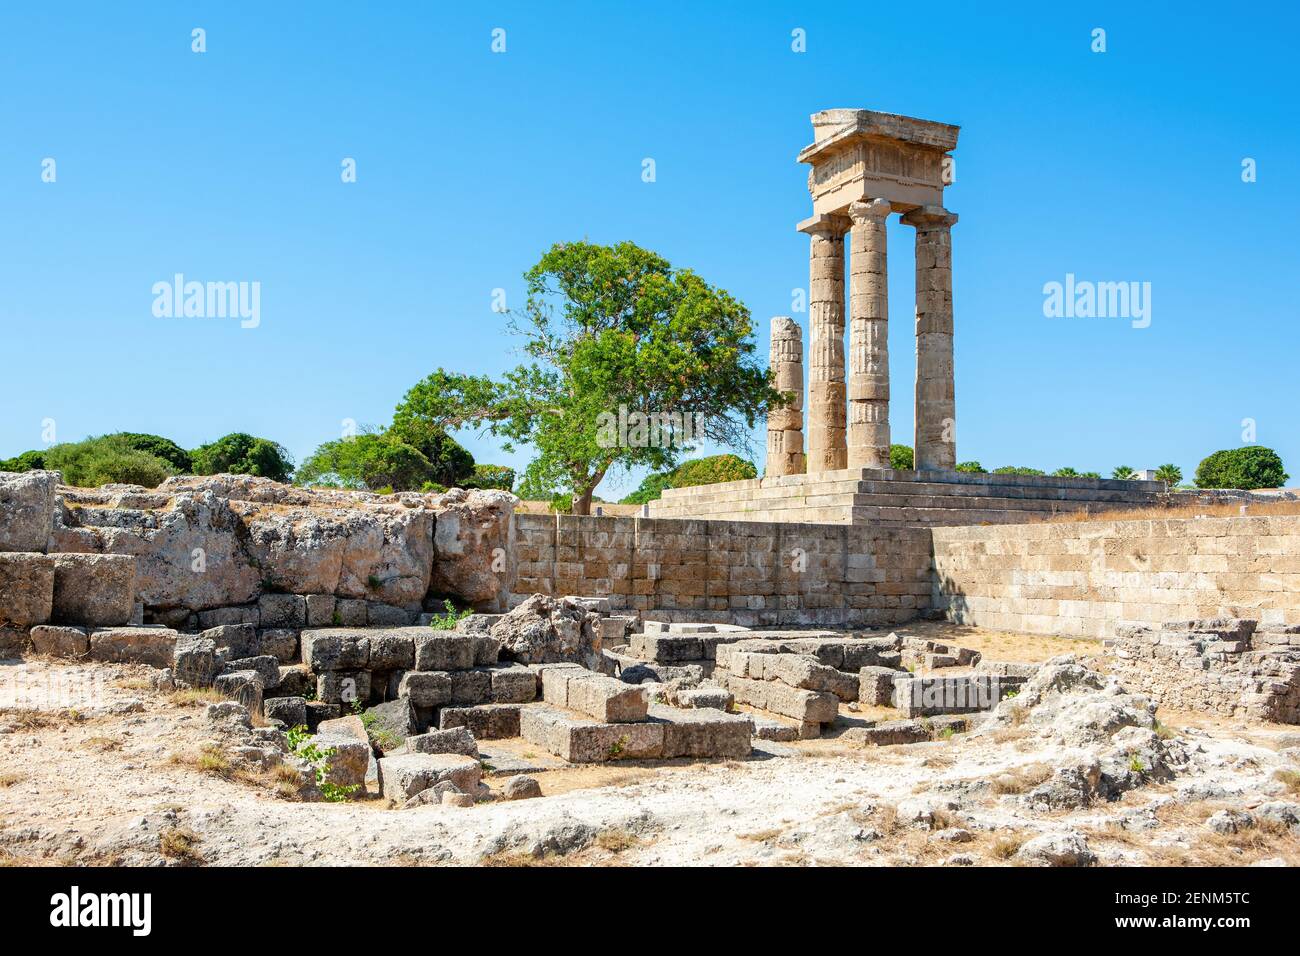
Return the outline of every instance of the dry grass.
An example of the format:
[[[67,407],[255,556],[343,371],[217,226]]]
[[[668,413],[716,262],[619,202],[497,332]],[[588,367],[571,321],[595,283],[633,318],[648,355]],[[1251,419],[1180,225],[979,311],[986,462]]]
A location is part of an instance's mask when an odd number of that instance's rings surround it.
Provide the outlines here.
[[[738,834],[738,838],[744,840],[754,842],[768,842],[777,838],[783,831],[779,828],[772,828],[745,834]]]
[[[1000,835],[995,838],[989,848],[990,854],[996,859],[1005,861],[1012,859],[1027,840],[1025,835],[1016,833]]]
[[[639,838],[622,828],[609,828],[598,833],[595,839],[595,845],[611,853],[618,854],[640,844]]]
[[[197,848],[202,839],[189,828],[177,826],[163,831],[159,834],[159,850],[164,857],[188,865],[200,865],[206,862]]]
[[[228,698],[212,688],[190,688],[173,691],[167,698],[172,705],[179,707],[196,707],[226,701]]]
[[[68,709],[50,711],[25,708],[0,708],[0,718],[18,730],[27,731],[47,729],[81,721],[83,717],[74,710]]]
[[[104,736],[91,736],[82,741],[82,746],[90,750],[103,753],[112,752],[122,749],[122,741],[118,739]]]
[[[535,856],[523,851],[502,851],[481,858],[478,865],[488,867],[511,868],[534,867],[553,867],[569,865],[564,857],[556,855]]]
[[[1300,772],[1283,769],[1278,769],[1273,777],[1285,786],[1288,793],[1293,796],[1300,796]]]
[[[1002,795],[1024,793],[1043,783],[1052,776],[1052,767],[1042,763],[1034,763],[995,775],[990,782],[991,793]]]
[[[14,772],[0,772],[0,788],[7,788],[15,784],[24,779],[24,775]]]

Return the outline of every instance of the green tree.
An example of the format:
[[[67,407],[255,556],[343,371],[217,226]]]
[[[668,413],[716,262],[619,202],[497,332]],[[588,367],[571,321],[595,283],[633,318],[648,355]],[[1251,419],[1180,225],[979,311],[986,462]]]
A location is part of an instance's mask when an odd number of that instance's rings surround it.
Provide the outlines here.
[[[979,461],[967,461],[958,463],[955,470],[959,472],[978,474],[985,474],[986,470]]]
[[[757,470],[754,464],[733,454],[724,454],[685,461],[671,472],[672,487],[679,488],[733,481],[753,479],[757,477]]]
[[[1112,472],[1111,479],[1130,480],[1136,478],[1136,472],[1130,466],[1122,465],[1115,468]]]
[[[45,459],[45,452],[34,450],[28,450],[13,458],[5,460],[0,460],[0,471],[11,472],[23,472],[31,470],[42,470],[46,468]]]
[[[914,470],[914,460],[913,449],[909,446],[898,444],[890,444],[890,468],[896,470]]]
[[[386,488],[402,491],[420,488],[426,482],[433,480],[433,467],[426,456],[417,449],[382,433],[359,435],[324,443],[300,466],[295,475],[297,484],[365,489],[375,491]]]
[[[1081,473],[1080,477],[1088,478],[1096,480],[1101,480],[1101,473],[1094,471],[1088,471]]]
[[[1164,483],[1170,487],[1177,486],[1182,480],[1183,475],[1181,470],[1176,464],[1162,464],[1155,471],[1155,479]]]
[[[665,489],[673,487],[671,473],[653,472],[645,476],[637,489],[622,499],[620,503],[640,505],[659,499]]]
[[[1285,473],[1282,460],[1274,450],[1261,446],[1247,446],[1218,451],[1205,458],[1198,466],[1194,480],[1197,488],[1219,488],[1249,490],[1263,488],[1275,488],[1284,486],[1289,476]]]
[[[768,409],[789,401],[771,387],[769,373],[756,362],[750,314],[741,303],[687,269],[674,269],[664,258],[628,242],[607,247],[583,241],[554,245],[526,275],[527,300],[522,311],[511,315],[509,330],[522,338],[526,361],[497,380],[436,370],[409,391],[395,413],[394,428],[429,427],[445,431],[464,426],[482,427],[501,439],[506,452],[527,443],[537,454],[524,473],[519,493],[532,497],[572,496],[573,512],[588,515],[595,490],[611,468],[647,466],[657,471],[673,467],[684,450],[703,440],[746,448],[748,432]],[[632,416],[652,415],[659,428],[634,425]]]
[[[1080,473],[1072,467],[1067,466],[1059,468],[1052,472],[1052,476],[1057,477],[1064,477],[1069,478],[1076,477],[1080,477]]]
[[[167,461],[133,447],[119,435],[91,437],[79,442],[53,445],[43,453],[45,468],[62,472],[64,481],[71,486],[94,487],[109,483],[122,483],[154,488],[176,471]]]
[[[516,475],[514,469],[506,466],[492,465],[475,465],[473,475],[465,481],[464,487],[470,488],[493,489],[511,491],[514,485]]]
[[[293,462],[285,449],[272,441],[242,433],[231,433],[211,443],[203,445],[191,452],[192,470],[195,475],[207,475],[223,473],[245,474],[268,478],[280,482],[288,481],[293,469]]]
[[[121,432],[106,437],[120,439],[134,449],[148,453],[169,463],[176,472],[182,474],[191,472],[192,462],[190,454],[174,442],[164,437],[150,434]]]
[[[1044,472],[1038,469],[1022,466],[1003,466],[993,470],[992,474],[1007,475],[1032,476],[1043,476]]]

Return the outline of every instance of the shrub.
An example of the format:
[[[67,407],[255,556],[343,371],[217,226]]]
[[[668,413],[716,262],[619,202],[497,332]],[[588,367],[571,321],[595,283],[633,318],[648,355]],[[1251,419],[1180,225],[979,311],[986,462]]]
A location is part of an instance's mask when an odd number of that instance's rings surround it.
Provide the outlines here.
[[[245,474],[262,477],[281,482],[288,481],[293,469],[293,462],[285,449],[272,441],[242,433],[231,433],[211,443],[201,446],[191,452],[193,474],[208,475],[222,473]]]
[[[433,468],[427,457],[414,447],[383,434],[363,434],[345,439],[339,439],[322,444],[297,470],[296,481],[304,485],[328,485],[377,491],[386,487],[404,491],[415,489],[432,480]]]
[[[190,454],[174,442],[167,438],[150,434],[121,432],[106,437],[121,440],[130,447],[147,453],[165,461],[178,473],[182,474],[191,472],[192,462]]]
[[[133,448],[119,436],[102,436],[88,438],[80,442],[55,445],[44,452],[44,467],[62,472],[65,482],[73,486],[93,487],[109,483],[121,483],[153,488],[175,473],[175,469],[167,462],[147,452]]]
[[[980,462],[975,461],[962,462],[957,464],[955,470],[961,472],[979,474],[983,474],[987,473],[985,469]]]
[[[1004,466],[994,469],[993,474],[1006,475],[1037,476],[1044,476],[1044,471],[1030,467],[1018,466]]]
[[[662,473],[652,472],[645,477],[636,490],[622,499],[621,503],[626,504],[641,505],[660,498],[664,489],[672,487],[671,480],[671,473]]]
[[[914,456],[913,449],[909,446],[893,443],[890,447],[890,468],[896,470],[914,470]]]
[[[404,443],[416,449],[428,459],[431,469],[428,480],[447,487],[471,487],[466,483],[475,475],[475,462],[473,456],[462,446],[443,431],[421,420],[408,418],[396,422],[383,432],[384,436]]]
[[[506,491],[511,491],[514,485],[516,474],[512,467],[496,465],[482,465],[476,464],[470,477],[465,480],[463,488],[496,489]]]
[[[1064,477],[1069,478],[1076,477],[1080,477],[1080,473],[1073,468],[1068,466],[1059,468],[1051,473],[1053,477]]]
[[[722,482],[752,479],[757,477],[757,470],[754,464],[733,454],[723,454],[685,461],[671,472],[671,486],[675,488],[696,486]]]
[[[1205,458],[1199,465],[1194,478],[1197,488],[1218,488],[1246,490],[1282,487],[1289,477],[1284,471],[1282,461],[1274,450],[1261,446],[1247,446],[1239,448],[1218,451]]]
[[[23,472],[31,470],[42,470],[46,468],[44,451],[29,450],[13,458],[5,460],[0,460],[0,471],[15,472]]]

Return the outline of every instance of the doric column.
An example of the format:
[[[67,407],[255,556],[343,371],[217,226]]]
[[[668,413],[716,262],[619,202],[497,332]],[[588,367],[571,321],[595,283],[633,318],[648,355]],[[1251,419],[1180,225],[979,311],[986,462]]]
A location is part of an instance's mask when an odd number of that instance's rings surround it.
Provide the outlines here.
[[[811,236],[809,301],[810,338],[807,472],[813,473],[846,468],[846,404],[844,348],[844,268],[843,237],[849,226],[847,216],[822,215],[800,227]]]
[[[771,319],[770,368],[775,378],[774,388],[793,397],[789,405],[769,412],[767,427],[767,455],[766,476],[802,474],[806,470],[803,443],[803,394],[804,388],[802,330],[790,317],[778,316]]]
[[[852,203],[848,209],[852,223],[850,253],[850,307],[847,454],[847,467],[885,469],[890,467],[888,321],[886,220],[892,208],[886,199]]]
[[[955,388],[954,384],[951,228],[959,217],[938,206],[922,206],[903,217],[903,221],[916,227],[916,328],[917,348],[914,457],[916,470],[953,470],[956,464],[955,433]]]

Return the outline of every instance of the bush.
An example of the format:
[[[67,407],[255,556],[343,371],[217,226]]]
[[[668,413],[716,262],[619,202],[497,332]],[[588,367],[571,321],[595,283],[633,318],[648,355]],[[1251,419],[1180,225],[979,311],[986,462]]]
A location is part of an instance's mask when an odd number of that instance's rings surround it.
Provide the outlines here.
[[[201,475],[225,473],[254,475],[280,482],[288,481],[293,469],[293,462],[285,449],[270,440],[259,438],[243,433],[231,433],[209,444],[204,445],[191,452],[193,474]]]
[[[909,446],[893,443],[890,447],[890,468],[896,470],[914,470],[914,458],[913,449]]]
[[[29,450],[13,458],[5,460],[0,460],[0,471],[9,472],[23,472],[31,470],[42,470],[46,468],[45,457],[45,452]]]
[[[449,487],[471,487],[466,483],[475,475],[475,462],[473,456],[462,446],[444,432],[419,419],[407,419],[395,423],[383,432],[386,437],[402,442],[416,449],[428,459],[432,470],[428,480]]]
[[[322,485],[378,491],[383,488],[413,490],[432,480],[433,467],[426,457],[413,447],[382,434],[362,434],[353,437],[324,443],[301,465],[296,474],[296,482],[305,485]]]
[[[192,462],[190,454],[170,439],[155,435],[140,433],[129,433],[123,432],[105,437],[121,440],[130,447],[150,454],[169,463],[176,473],[190,473],[192,469]]]
[[[644,478],[636,490],[621,500],[622,504],[641,505],[660,498],[664,489],[672,487],[671,480],[671,473],[651,473]]]
[[[82,487],[94,487],[109,483],[121,483],[153,488],[175,473],[175,469],[166,461],[147,452],[136,449],[120,436],[102,436],[88,438],[80,442],[54,445],[43,453],[45,467],[62,472],[66,484]]]
[[[757,477],[757,470],[754,464],[733,454],[723,454],[685,461],[671,472],[671,486],[675,488],[688,487],[723,482],[752,479]]]
[[[1194,478],[1197,488],[1217,488],[1246,490],[1282,487],[1289,477],[1284,470],[1282,461],[1276,452],[1263,446],[1247,446],[1239,448],[1218,451],[1205,458],[1199,465]]]
[[[1030,467],[1018,466],[1004,466],[994,469],[993,474],[1006,475],[1037,476],[1044,476],[1044,471]]]
[[[962,462],[957,464],[955,470],[959,472],[978,474],[982,474],[987,473],[985,469],[980,462],[975,461]]]
[[[516,475],[514,469],[506,466],[494,465],[481,465],[475,464],[472,476],[465,480],[463,487],[467,488],[494,489],[506,491],[511,491],[514,485]]]

